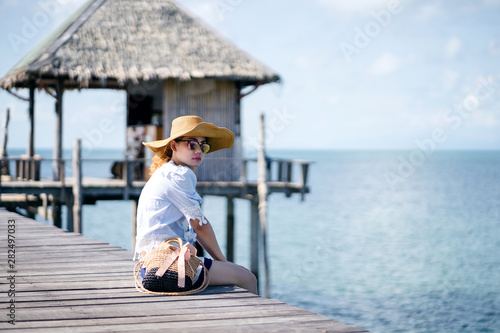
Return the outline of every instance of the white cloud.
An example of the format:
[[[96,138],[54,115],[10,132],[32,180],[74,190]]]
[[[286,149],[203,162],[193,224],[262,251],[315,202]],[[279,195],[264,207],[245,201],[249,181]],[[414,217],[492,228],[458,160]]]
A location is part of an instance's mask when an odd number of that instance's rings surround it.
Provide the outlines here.
[[[189,12],[200,18],[201,18],[211,26],[215,26],[224,20],[238,10],[245,1],[243,0],[185,0],[178,2],[182,7]]]
[[[489,128],[497,127],[498,123],[494,113],[490,111],[479,110],[475,110],[477,111],[472,112],[470,118],[466,124],[466,126],[474,127]]]
[[[500,6],[500,0],[483,0],[483,3],[488,6]]]
[[[372,75],[384,75],[392,73],[396,71],[400,68],[405,64],[412,61],[412,57],[405,59],[397,56],[390,52],[386,52],[372,63],[369,69],[369,73]]]
[[[196,0],[192,1],[185,1],[179,2],[184,9],[198,17],[202,17],[204,21],[211,25],[215,25],[224,19],[228,13],[228,11],[231,7],[224,6],[223,7],[224,3],[211,0]]]
[[[9,114],[10,118],[9,118],[11,122],[19,121],[23,121],[24,122],[28,120],[28,113],[21,107],[20,106],[20,102],[12,100],[14,101],[9,101],[5,108],[6,110],[7,108],[10,110]],[[2,115],[1,118],[3,121],[4,117],[4,112],[6,111],[2,111]]]
[[[459,79],[460,74],[456,71],[450,70],[446,70],[444,74],[443,81],[443,86],[446,90],[450,90],[455,87],[458,77]]]
[[[327,101],[328,105],[334,105],[338,104],[341,100],[341,99],[340,95],[336,94],[335,95],[331,95],[331,96],[327,98],[326,103]]]
[[[442,127],[446,125],[446,123],[443,119],[443,114],[444,110],[438,109],[429,106],[424,109],[418,108],[407,110],[401,110],[397,112],[397,116],[398,121],[408,127],[408,129],[417,130],[427,130],[439,127]]]
[[[1,3],[0,9],[1,8],[8,8],[17,7],[22,5],[21,1],[15,0],[3,0]]]
[[[39,5],[44,2],[38,2],[37,12],[44,12],[50,10],[49,14],[51,18],[50,22],[51,30],[57,29],[60,25],[66,21],[68,17],[72,15],[84,5],[85,5],[86,1],[82,0],[59,0],[53,2],[53,7],[47,7],[44,9]]]
[[[458,54],[462,48],[462,42],[458,37],[454,36],[453,37],[449,39],[445,47],[445,53],[447,58],[450,59],[455,59]]]
[[[297,69],[306,70],[310,70],[315,69],[322,66],[327,62],[328,58],[326,54],[320,55],[322,54],[317,54],[319,55],[309,55],[296,57],[294,60],[294,67]]]
[[[424,5],[420,8],[420,12],[417,17],[418,17],[418,19],[426,21],[434,18],[440,16],[440,15],[442,11],[439,3],[436,3],[432,4],[428,4]]]
[[[488,48],[490,55],[495,56],[500,56],[500,37],[495,37],[489,41]]]
[[[387,7],[387,0],[353,0],[349,1],[341,0],[317,0],[317,3],[321,6],[331,9],[335,11],[346,13],[366,12],[370,12],[373,10]]]

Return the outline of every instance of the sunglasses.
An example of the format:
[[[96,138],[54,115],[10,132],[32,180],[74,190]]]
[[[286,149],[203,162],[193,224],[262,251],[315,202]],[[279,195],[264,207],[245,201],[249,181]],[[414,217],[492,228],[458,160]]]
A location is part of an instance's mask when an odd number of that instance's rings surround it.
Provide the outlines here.
[[[208,143],[201,143],[201,144],[194,140],[176,140],[176,142],[188,142],[188,148],[193,151],[199,148],[200,146],[202,153],[208,153],[211,147],[210,146]]]

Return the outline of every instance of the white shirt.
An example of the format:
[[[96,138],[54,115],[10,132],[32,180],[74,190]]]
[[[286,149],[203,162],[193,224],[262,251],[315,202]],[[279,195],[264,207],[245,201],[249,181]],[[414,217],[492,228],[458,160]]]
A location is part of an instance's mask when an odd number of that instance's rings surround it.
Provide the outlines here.
[[[196,175],[189,167],[176,165],[171,160],[156,170],[142,190],[137,209],[137,230],[135,254],[134,259],[142,258],[141,252],[147,253],[154,249],[165,239],[171,237],[179,237],[185,242],[193,243],[196,239],[196,235],[189,222],[198,220],[200,225],[207,224],[200,206],[202,199],[196,191]]]

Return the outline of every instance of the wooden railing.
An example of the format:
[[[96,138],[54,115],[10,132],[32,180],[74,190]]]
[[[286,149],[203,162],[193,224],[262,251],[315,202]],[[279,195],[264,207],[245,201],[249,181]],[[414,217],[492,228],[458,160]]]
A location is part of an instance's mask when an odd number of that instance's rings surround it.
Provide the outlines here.
[[[81,170],[88,163],[108,162],[119,166],[113,166],[120,170],[118,176],[113,176],[110,167],[108,180],[112,178],[124,180],[124,199],[129,199],[130,190],[135,186],[142,186],[147,179],[143,174],[137,172],[138,169],[144,170],[144,175],[147,171],[146,159],[124,159],[118,160],[114,159],[88,158],[82,159],[81,154],[75,153],[72,159],[61,159],[43,158],[38,155],[31,157],[25,155],[14,157],[0,157],[1,164],[14,162],[15,168],[13,173],[11,169],[11,173],[10,177],[3,176],[5,181],[38,181],[42,180],[41,173],[42,167],[48,164],[42,162],[51,162],[51,167],[58,163],[60,171],[59,172],[60,178],[56,180],[56,173],[51,181],[60,182],[63,188],[65,185],[65,166],[72,165],[72,176],[75,177],[75,166],[79,166],[80,170],[79,174],[83,179]],[[282,184],[285,188],[285,193],[287,197],[292,194],[292,190],[286,190],[286,185],[293,184],[295,188],[300,187],[302,196],[306,193],[308,176],[310,161],[278,158],[277,159],[269,158],[266,161],[267,173],[267,182],[277,185]],[[222,181],[229,183],[240,182],[244,188],[247,184],[254,184],[257,180],[257,159],[252,158],[250,159],[243,159],[240,164],[232,160],[232,165],[239,166],[240,171],[238,179],[231,181]],[[216,178],[207,181],[201,180],[204,184],[209,183],[213,183],[220,186],[222,182]],[[216,159],[207,160],[207,164]],[[74,184],[68,184],[70,187]]]

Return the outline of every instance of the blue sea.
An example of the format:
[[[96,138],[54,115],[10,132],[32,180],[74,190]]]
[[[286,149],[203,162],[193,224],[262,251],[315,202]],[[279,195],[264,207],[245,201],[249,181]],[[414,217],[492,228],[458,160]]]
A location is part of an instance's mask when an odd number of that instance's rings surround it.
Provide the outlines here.
[[[381,333],[411,332],[416,333],[500,332],[500,151],[435,151],[431,153],[402,151],[269,151],[268,156],[312,160],[309,176],[310,192],[302,203],[299,196],[288,198],[281,194],[272,194],[269,199],[268,228],[271,297],[343,322]],[[132,202],[109,201],[83,207],[83,234],[132,250]],[[248,267],[250,248],[250,210],[248,201],[236,199],[236,262]],[[202,207],[216,230],[221,247],[225,249],[225,199],[206,196]],[[110,177],[111,162],[84,162],[84,175]],[[121,151],[92,151],[83,157],[122,158]]]

